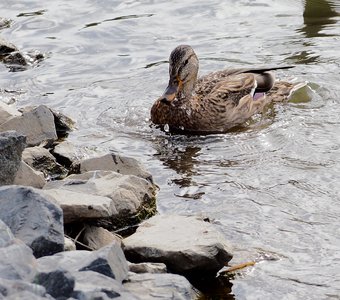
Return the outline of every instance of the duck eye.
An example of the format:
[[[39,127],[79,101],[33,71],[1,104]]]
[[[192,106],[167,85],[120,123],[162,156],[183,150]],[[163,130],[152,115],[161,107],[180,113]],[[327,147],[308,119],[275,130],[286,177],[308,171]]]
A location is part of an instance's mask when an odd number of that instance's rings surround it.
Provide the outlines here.
[[[190,59],[186,59],[184,62],[183,66],[184,64],[184,66],[188,64],[189,60]]]

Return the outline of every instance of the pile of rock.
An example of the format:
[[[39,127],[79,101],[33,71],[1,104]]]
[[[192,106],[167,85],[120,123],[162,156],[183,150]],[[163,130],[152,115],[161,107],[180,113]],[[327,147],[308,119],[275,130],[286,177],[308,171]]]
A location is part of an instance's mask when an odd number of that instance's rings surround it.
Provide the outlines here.
[[[89,159],[79,159],[76,148],[64,138],[74,123],[66,117],[43,105],[18,111],[5,104],[0,104],[0,218],[0,294],[9,299],[25,298],[30,299],[107,299],[120,297],[120,299],[193,299],[197,294],[187,279],[195,277],[213,277],[232,257],[228,244],[212,224],[196,217],[165,215],[152,216],[156,211],[155,194],[156,188],[150,173],[136,160],[113,153]],[[136,232],[123,240],[113,232],[139,223],[151,217],[141,224]]]

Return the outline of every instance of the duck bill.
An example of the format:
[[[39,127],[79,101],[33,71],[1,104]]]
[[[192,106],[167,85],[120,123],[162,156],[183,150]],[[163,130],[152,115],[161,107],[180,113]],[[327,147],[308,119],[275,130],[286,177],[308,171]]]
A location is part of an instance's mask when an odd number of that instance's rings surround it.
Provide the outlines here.
[[[169,103],[173,101],[175,99],[177,92],[178,94],[179,88],[179,84],[177,83],[172,83],[174,82],[170,83],[169,84],[165,91],[161,97],[161,102],[165,103]]]

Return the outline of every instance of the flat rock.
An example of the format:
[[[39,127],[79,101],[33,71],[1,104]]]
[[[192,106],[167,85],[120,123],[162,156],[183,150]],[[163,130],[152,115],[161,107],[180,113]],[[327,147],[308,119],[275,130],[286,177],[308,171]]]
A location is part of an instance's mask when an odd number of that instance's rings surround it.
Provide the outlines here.
[[[232,256],[230,249],[227,242],[221,233],[211,224],[193,216],[189,217],[185,216],[171,215],[157,215],[144,222],[137,230],[136,233],[123,240],[123,246],[125,254],[128,260],[132,262],[161,262],[166,264],[169,270],[175,273],[190,275],[205,274],[213,275],[231,260]]]
[[[0,102],[0,125],[15,117],[21,116],[21,113],[12,106],[9,105],[1,101]]]
[[[41,191],[30,187],[16,186],[4,186],[0,188],[0,218],[11,230],[15,236],[25,242],[28,246],[32,248],[33,252],[36,257],[40,257],[46,255],[51,255],[58,252],[63,251],[64,247],[63,216],[61,208],[54,203],[54,200],[47,195],[43,195]]]
[[[48,182],[43,188],[50,194],[55,193],[57,200],[64,209],[65,222],[69,222],[71,219],[78,218],[78,221],[97,218],[98,225],[111,229],[119,228],[122,223],[126,225],[126,222],[135,223],[139,222],[142,217],[136,218],[136,215],[150,207],[150,210],[155,209],[154,199],[155,186],[145,179],[132,175],[124,175],[111,171],[92,171],[81,174],[73,175],[69,176],[63,180]],[[68,198],[56,196],[63,193],[68,194]],[[57,192],[61,190],[64,192]]]
[[[117,235],[112,233],[106,229],[101,227],[91,226],[87,225],[83,233],[83,243],[89,247],[94,250],[97,250],[105,246],[110,244],[115,241],[116,242],[120,245],[121,245],[121,238]]]
[[[114,171],[123,175],[134,175],[145,179],[152,183],[153,182],[152,175],[148,172],[145,169],[136,159],[129,157],[122,156],[114,153],[110,153],[103,156],[86,159],[79,162],[74,166],[74,170],[78,171],[74,173],[84,173],[90,171],[101,170]]]
[[[50,256],[42,257],[37,260],[39,273],[48,273],[53,272],[58,269],[67,271],[73,274],[80,271],[93,271],[112,278],[121,283],[127,276],[128,270],[128,266],[121,247],[117,243],[113,243],[96,251],[90,251],[82,250],[63,252]]]
[[[128,281],[124,283],[124,287],[133,294],[137,295],[142,300],[161,299],[188,300],[195,299],[197,295],[195,293],[191,285],[188,280],[184,277],[179,275],[173,274],[151,274],[147,273],[141,274],[129,273]]]
[[[13,182],[14,185],[30,186],[32,187],[41,189],[46,183],[46,181],[43,173],[35,170],[24,162],[25,161],[21,161],[20,166],[16,174],[16,176]]]
[[[7,132],[0,132],[0,154],[1,152],[0,159],[0,185],[12,184],[16,175],[16,174],[20,167],[22,151],[23,151],[26,145],[26,137],[13,131],[9,131]]]
[[[0,220],[0,279],[13,280],[25,280],[29,281],[35,276],[36,272],[36,260],[32,253],[32,251],[29,247],[19,240],[14,237],[10,229],[4,222]],[[3,281],[0,280],[0,288]],[[0,289],[0,295],[1,293],[1,287]]]
[[[15,130],[19,133],[27,137],[27,146],[35,146],[44,143],[50,144],[58,139],[57,135],[54,120],[54,116],[50,109],[43,105],[41,105],[31,110],[24,111],[21,116],[15,117],[0,125],[0,131]]]
[[[36,146],[34,147],[29,147],[24,150],[22,154],[22,159],[30,166],[36,170],[43,172],[45,176],[49,178],[54,179],[62,178],[66,176],[68,172],[66,168],[61,165],[57,162],[55,157],[49,152],[49,150],[43,147]]]

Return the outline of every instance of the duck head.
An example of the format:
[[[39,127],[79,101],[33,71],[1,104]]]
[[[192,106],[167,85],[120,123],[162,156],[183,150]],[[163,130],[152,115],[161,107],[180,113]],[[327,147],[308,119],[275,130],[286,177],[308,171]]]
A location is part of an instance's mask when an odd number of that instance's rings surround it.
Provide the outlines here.
[[[186,97],[190,97],[194,90],[197,78],[199,64],[198,59],[194,51],[190,46],[186,45],[177,46],[171,53],[169,60],[169,83],[163,95],[161,96],[160,101],[164,103],[170,104],[175,98],[180,99]]]

